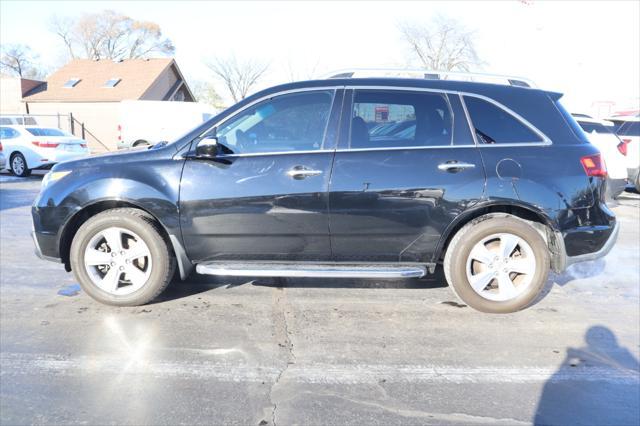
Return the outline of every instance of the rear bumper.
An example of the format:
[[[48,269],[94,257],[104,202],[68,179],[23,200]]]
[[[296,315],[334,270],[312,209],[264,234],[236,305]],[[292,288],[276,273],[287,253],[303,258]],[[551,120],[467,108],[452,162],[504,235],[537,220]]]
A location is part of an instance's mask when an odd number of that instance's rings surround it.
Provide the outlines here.
[[[605,242],[600,249],[594,252],[573,256],[567,256],[567,266],[576,263],[593,260],[606,256],[611,250],[615,244],[617,240],[619,229],[619,224],[616,222],[612,229],[607,233],[609,234]]]
[[[573,240],[582,239],[584,244],[590,244],[598,247],[596,250],[584,253],[573,255],[567,254],[566,240],[559,231],[555,233],[555,241],[558,251],[555,255],[558,258],[553,262],[552,269],[556,272],[561,273],[569,266],[576,263],[595,260],[606,256],[611,250],[616,243],[619,231],[619,223],[615,222],[611,225],[594,227],[590,230],[584,229],[575,230],[569,242],[572,244]]]

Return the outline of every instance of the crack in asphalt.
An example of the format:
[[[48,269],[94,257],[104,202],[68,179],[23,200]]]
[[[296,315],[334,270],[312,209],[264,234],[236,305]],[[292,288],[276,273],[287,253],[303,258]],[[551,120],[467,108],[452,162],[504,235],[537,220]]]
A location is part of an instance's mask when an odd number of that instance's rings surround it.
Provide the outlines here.
[[[274,313],[273,317],[276,340],[286,362],[276,378],[269,392],[269,400],[272,404],[271,421],[273,426],[277,426],[277,415],[278,403],[274,398],[274,392],[279,385],[282,378],[285,374],[291,364],[295,364],[296,358],[293,344],[290,338],[290,333],[286,310],[287,306],[285,289],[279,286],[275,291],[273,307]]]

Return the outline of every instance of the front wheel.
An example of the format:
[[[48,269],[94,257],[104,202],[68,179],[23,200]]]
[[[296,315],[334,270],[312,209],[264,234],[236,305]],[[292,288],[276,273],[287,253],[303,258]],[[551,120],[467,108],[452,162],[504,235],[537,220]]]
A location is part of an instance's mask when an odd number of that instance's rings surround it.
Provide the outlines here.
[[[72,242],[70,255],[71,265],[75,275],[81,286],[91,297],[102,303],[120,306],[135,306],[145,304],[153,300],[167,287],[174,273],[176,263],[168,244],[162,236],[159,226],[152,217],[140,210],[129,208],[119,208],[105,211],[91,218],[80,227]]]
[[[544,240],[538,232],[525,221],[506,215],[487,215],[474,220],[459,230],[449,244],[444,261],[444,270],[447,281],[457,296],[465,303],[477,310],[492,313],[509,313],[523,309],[535,300],[545,285],[550,267],[549,251]]]

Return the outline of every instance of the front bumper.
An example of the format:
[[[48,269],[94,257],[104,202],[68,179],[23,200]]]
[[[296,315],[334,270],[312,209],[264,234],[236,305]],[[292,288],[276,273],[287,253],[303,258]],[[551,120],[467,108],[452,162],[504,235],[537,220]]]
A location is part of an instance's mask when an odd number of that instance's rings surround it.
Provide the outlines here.
[[[46,249],[52,250],[56,243],[56,238],[47,234],[37,233],[33,230],[31,234],[35,247],[35,254],[41,259],[51,261],[58,263],[62,262],[60,258],[46,255],[44,255],[41,248],[41,244],[45,244]]]

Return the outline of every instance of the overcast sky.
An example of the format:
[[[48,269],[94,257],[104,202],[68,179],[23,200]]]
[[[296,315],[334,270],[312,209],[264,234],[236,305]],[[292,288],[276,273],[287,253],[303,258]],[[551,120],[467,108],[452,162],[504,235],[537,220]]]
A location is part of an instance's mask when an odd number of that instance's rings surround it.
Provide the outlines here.
[[[493,2],[384,2],[189,2],[185,1],[69,2],[46,1],[39,2],[1,0],[0,5],[0,42],[26,44],[39,54],[44,63],[59,65],[64,55],[62,44],[47,28],[52,15],[77,16],[83,13],[112,9],[138,19],[155,21],[176,46],[176,59],[187,79],[206,79],[211,77],[203,63],[203,59],[232,52],[239,58],[255,58],[272,63],[262,86],[288,81],[291,68],[302,78],[314,70],[320,73],[337,69],[359,67],[397,67],[407,65],[409,55],[396,26],[403,22],[427,22],[436,14],[456,19],[476,33],[475,40],[479,56],[486,63],[476,71],[523,76],[534,80],[540,87],[565,93],[565,103],[575,110],[587,110],[593,101],[613,101],[637,104],[640,90],[640,1],[584,1],[555,2],[509,0]]]

